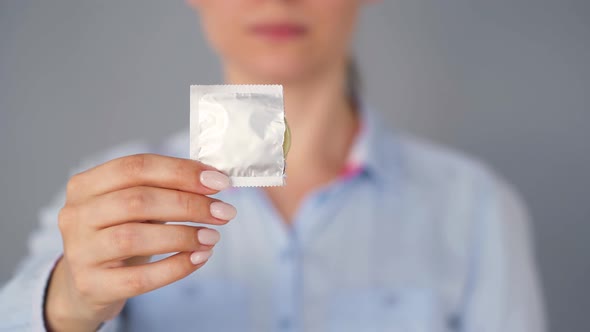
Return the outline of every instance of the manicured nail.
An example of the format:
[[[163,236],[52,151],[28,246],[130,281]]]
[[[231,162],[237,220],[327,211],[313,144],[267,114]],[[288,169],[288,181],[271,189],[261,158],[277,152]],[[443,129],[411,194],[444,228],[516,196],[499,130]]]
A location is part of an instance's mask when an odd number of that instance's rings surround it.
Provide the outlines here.
[[[210,212],[213,217],[224,220],[230,220],[234,218],[236,216],[237,212],[235,208],[231,205],[223,202],[217,201],[218,202],[213,202],[210,206]]]
[[[220,233],[217,231],[213,229],[203,228],[198,231],[197,235],[199,243],[205,245],[215,245],[220,239]]]
[[[230,181],[229,177],[224,174],[217,171],[203,171],[200,175],[200,180],[203,185],[211,189],[218,190],[222,190],[228,188],[230,185]]]
[[[191,262],[195,265],[198,265],[207,261],[212,254],[212,250],[208,251],[201,251],[193,252],[190,257]]]

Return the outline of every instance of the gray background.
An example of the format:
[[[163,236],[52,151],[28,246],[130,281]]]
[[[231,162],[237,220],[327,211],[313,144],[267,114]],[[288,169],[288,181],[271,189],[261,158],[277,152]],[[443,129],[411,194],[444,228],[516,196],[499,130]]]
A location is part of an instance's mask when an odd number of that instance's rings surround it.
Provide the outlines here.
[[[370,101],[385,113],[391,124],[405,131],[457,147],[489,163],[522,191],[534,218],[534,233],[553,331],[590,331],[588,316],[590,312],[590,241],[590,175],[590,3],[586,0],[401,0],[385,1],[364,12],[356,47]],[[202,38],[196,16],[180,1],[0,0],[0,253],[0,284],[7,280],[24,253],[27,234],[35,227],[37,210],[66,181],[67,171],[81,158],[121,142],[140,137],[159,139],[188,124],[188,84],[220,82],[219,65]]]

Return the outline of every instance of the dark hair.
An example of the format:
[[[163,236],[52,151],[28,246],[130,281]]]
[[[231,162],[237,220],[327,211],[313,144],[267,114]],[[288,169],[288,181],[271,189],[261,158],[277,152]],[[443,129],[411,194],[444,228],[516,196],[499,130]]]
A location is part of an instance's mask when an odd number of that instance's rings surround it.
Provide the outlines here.
[[[350,100],[353,105],[358,105],[360,95],[362,91],[362,87],[360,74],[357,63],[354,57],[351,56],[348,61],[347,70],[346,92]]]

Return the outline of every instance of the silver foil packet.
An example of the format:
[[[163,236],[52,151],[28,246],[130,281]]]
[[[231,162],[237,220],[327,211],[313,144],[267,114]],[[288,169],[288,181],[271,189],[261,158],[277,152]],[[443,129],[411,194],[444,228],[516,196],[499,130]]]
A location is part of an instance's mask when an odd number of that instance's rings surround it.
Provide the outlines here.
[[[281,85],[192,85],[191,89],[190,106],[190,158],[214,167],[228,175],[234,187],[281,186],[285,184],[285,158],[284,143],[288,146],[284,111],[283,90]]]

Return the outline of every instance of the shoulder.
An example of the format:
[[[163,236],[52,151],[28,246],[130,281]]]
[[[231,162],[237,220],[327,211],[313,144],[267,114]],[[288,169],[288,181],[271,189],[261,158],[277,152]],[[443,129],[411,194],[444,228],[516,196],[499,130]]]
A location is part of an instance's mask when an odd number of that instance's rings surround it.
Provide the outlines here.
[[[519,219],[527,219],[523,201],[517,190],[496,171],[483,161],[451,148],[411,136],[395,137],[395,144],[398,148],[398,160],[400,172],[399,181],[403,193],[410,196],[413,201],[417,200],[431,207],[443,216],[447,216],[449,222],[455,222],[461,219],[465,222],[491,217],[503,219],[514,219],[504,218],[501,214],[519,215]]]
[[[468,189],[488,192],[490,194],[505,194],[509,192],[516,196],[514,187],[507,182],[499,173],[482,160],[447,146],[434,143],[423,139],[410,136],[396,137],[399,154],[400,170],[407,181],[414,185],[430,188],[439,188],[444,191],[460,189],[464,190]]]

